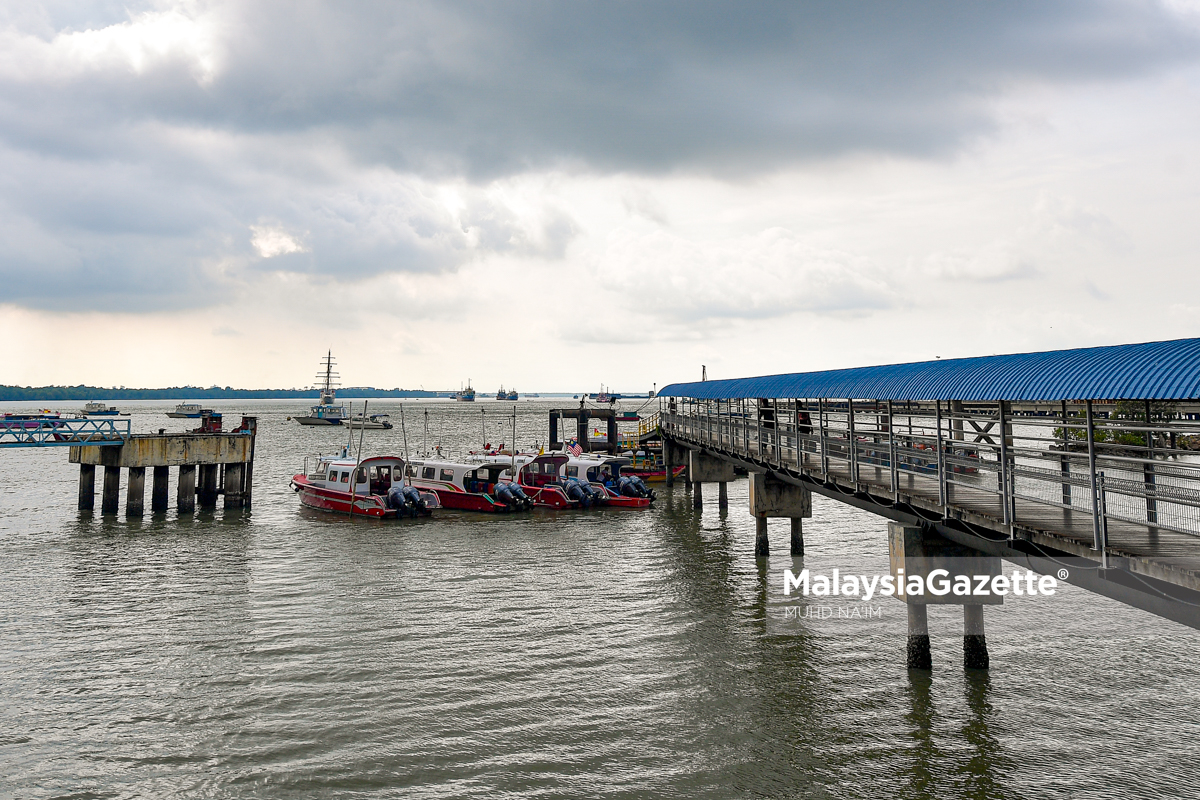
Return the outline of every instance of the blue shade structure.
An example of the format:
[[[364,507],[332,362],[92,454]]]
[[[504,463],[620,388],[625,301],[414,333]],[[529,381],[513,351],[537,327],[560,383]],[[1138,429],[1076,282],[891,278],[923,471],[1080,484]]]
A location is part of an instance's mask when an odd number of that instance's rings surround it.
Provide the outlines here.
[[[704,399],[763,398],[847,398],[904,401],[933,400],[989,401],[1138,400],[1200,400],[1200,338],[1158,342],[921,362],[756,377],[669,384],[658,395]]]

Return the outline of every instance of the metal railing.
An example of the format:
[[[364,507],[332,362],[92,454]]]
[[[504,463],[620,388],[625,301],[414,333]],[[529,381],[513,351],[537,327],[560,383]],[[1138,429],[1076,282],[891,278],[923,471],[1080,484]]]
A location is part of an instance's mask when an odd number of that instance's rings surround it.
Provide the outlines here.
[[[1090,529],[1096,550],[1105,550],[1110,522],[1200,536],[1200,451],[1200,420],[1182,418],[1166,403],[1123,402],[1101,413],[1088,401],[1060,403],[1057,409],[1019,410],[1004,402],[749,399],[711,400],[663,398],[659,414],[664,435],[765,466],[789,470],[828,483],[933,500],[944,509],[955,507],[993,517],[1002,528],[1035,521]]]
[[[0,447],[27,447],[89,445],[102,446],[123,444],[131,435],[130,420],[122,419],[32,417],[28,418],[0,418]]]

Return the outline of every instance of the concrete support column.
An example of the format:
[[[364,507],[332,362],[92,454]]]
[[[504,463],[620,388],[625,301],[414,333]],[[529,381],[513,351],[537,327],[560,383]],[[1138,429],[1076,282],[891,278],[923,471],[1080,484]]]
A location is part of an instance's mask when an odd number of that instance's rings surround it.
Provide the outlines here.
[[[728,499],[727,482],[723,481],[718,483],[718,509],[728,509]]]
[[[756,527],[755,556],[764,558],[769,556],[768,524],[766,517],[755,517]]]
[[[672,487],[674,483],[675,449],[670,439],[664,437],[662,445],[665,470],[665,482],[667,487]]]
[[[144,501],[145,467],[130,467],[128,471],[128,480],[126,510],[126,518],[136,518],[144,515]]]
[[[152,481],[151,511],[155,513],[165,512],[168,508],[168,493],[169,467],[165,466],[153,466]]]
[[[698,509],[702,507],[702,483],[696,482],[692,485],[693,491],[693,508]]]
[[[215,508],[217,495],[217,488],[218,464],[203,464],[199,466],[197,499],[200,508]]]
[[[78,509],[84,511],[90,511],[94,510],[95,481],[95,466],[90,464],[80,464],[80,471],[78,501]]]
[[[185,465],[180,465],[178,479],[177,502],[179,514],[191,513],[195,510],[196,500],[196,465]]]
[[[804,550],[802,524],[802,518],[790,518],[791,532],[791,556],[804,556]]]
[[[964,605],[964,640],[963,644],[964,656],[964,668],[987,670],[990,666],[984,631],[984,609],[982,605]]]
[[[932,670],[932,663],[928,624],[927,607],[923,604],[909,602],[907,606],[908,615],[907,664],[908,669]]]
[[[119,505],[120,467],[104,466],[104,472],[102,498],[102,513],[109,514],[117,513]]]
[[[230,463],[225,466],[224,508],[239,508],[244,505],[243,486],[244,467],[242,463]]]

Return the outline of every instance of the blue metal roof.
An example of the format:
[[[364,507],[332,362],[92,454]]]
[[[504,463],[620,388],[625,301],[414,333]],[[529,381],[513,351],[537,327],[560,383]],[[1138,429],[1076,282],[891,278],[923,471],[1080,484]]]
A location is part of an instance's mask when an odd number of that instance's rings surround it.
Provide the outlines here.
[[[1200,400],[1200,338],[1160,342],[945,360],[747,378],[668,384],[658,395],[707,399],[754,398],[846,398],[883,400],[1046,401],[1100,399]]]

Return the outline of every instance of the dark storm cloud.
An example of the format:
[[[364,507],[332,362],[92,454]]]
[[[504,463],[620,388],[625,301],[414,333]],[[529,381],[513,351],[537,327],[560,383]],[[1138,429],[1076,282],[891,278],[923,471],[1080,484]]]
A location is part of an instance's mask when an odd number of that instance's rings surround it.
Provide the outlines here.
[[[260,268],[347,275],[448,268],[481,251],[530,252],[547,258],[562,253],[577,227],[568,216],[548,208],[534,233],[494,200],[470,197],[459,220],[416,190],[356,186],[337,165],[428,181],[465,178],[476,183],[546,169],[653,174],[687,172],[737,179],[804,162],[866,152],[933,158],[949,154],[997,126],[988,103],[1021,85],[1132,79],[1197,57],[1197,35],[1158,4],[1118,2],[770,3],[534,3],[454,2],[357,4],[282,3],[182,4],[177,19],[192,18],[203,35],[178,47],[142,48],[136,64],[105,51],[84,58],[62,35],[146,18],[115,3],[53,4],[9,9],[0,90],[0,201],[9,243],[0,254],[5,299],[57,308],[71,301],[40,291],[27,272],[43,268],[65,276],[107,274],[110,284],[161,294],[181,293],[207,264],[255,259],[246,226],[271,224],[306,242],[306,250],[260,263]]]

